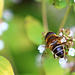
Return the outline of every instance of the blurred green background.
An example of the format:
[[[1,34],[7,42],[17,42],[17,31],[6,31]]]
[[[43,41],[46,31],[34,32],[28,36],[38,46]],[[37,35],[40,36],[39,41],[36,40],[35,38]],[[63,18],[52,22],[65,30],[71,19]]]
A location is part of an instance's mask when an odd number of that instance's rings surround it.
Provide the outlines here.
[[[40,65],[38,55],[40,55],[40,54],[37,48],[38,48],[39,45],[42,44],[42,39],[41,41],[42,36],[41,32],[45,31],[43,29],[42,13],[41,2],[38,2],[34,0],[22,0],[22,1],[18,3],[16,3],[12,2],[16,0],[5,0],[4,10],[8,9],[12,11],[13,15],[13,18],[9,21],[8,21],[4,19],[4,21],[6,21],[9,25],[9,26],[8,30],[4,32],[2,37],[0,38],[4,41],[5,45],[4,49],[1,52],[0,50],[0,55],[1,55],[7,58],[10,62],[13,68],[13,70],[15,74],[16,75],[64,75],[64,71],[60,66],[58,60],[54,59],[52,54],[50,54],[50,57],[46,59],[45,58],[44,65],[43,67],[38,66]],[[49,30],[55,32],[56,34],[61,23],[65,13],[67,9],[67,7],[66,7],[62,9],[58,9],[56,8],[52,5],[48,3],[46,3],[47,5],[47,14],[48,24]],[[75,13],[72,7],[71,9],[68,16],[67,20],[64,27],[67,28],[73,27],[75,24]]]

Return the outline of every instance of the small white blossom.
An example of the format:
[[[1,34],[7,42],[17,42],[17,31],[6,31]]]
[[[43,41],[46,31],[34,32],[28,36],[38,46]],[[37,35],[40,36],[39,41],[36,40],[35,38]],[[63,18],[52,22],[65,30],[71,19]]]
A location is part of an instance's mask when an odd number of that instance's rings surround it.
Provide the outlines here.
[[[0,37],[3,33],[3,32],[7,30],[8,28],[8,24],[6,22],[2,22],[1,24],[0,22]]]
[[[73,27],[71,28],[70,29],[74,34],[75,32],[75,27]]]
[[[5,10],[4,10],[3,14],[3,18],[8,21],[9,21],[13,18],[13,14],[11,10],[7,9]]]
[[[60,57],[59,62],[61,65],[65,65],[67,63],[67,59],[61,58]]]
[[[72,56],[74,56],[75,53],[75,49],[73,48],[69,48],[68,54]]]
[[[69,29],[73,32],[72,33],[74,37],[75,31],[75,27],[73,27]]]
[[[1,25],[1,29],[2,31],[6,31],[8,28],[8,24],[6,22],[2,22]]]
[[[61,32],[60,31],[59,36],[62,36],[64,34]]]
[[[61,40],[61,43],[66,42],[66,40],[64,36]]]
[[[75,0],[74,1],[75,3]]]
[[[38,48],[39,52],[42,53],[43,53],[43,52],[45,49],[45,45],[43,44],[44,45],[40,45]]]
[[[74,34],[72,30],[70,30],[70,32],[69,36],[72,37],[74,36]]]
[[[36,57],[36,64],[39,68],[41,66],[42,54],[38,54]]]
[[[60,64],[61,67],[65,69],[65,68],[69,68],[68,67],[67,63],[63,64]]]
[[[69,68],[74,66],[74,62],[72,61],[73,62],[68,62],[65,64],[61,64],[60,66],[65,69]]]
[[[1,51],[4,47],[4,43],[1,39],[0,41],[0,49]]]

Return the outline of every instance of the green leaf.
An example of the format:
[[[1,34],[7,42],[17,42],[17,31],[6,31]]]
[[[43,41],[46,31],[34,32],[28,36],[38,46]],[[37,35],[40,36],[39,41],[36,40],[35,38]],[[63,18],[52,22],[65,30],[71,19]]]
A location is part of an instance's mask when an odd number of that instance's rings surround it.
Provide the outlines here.
[[[68,2],[65,0],[60,0],[62,1],[56,0],[46,0],[46,2],[51,4],[55,6],[56,8],[61,9],[67,6]],[[41,2],[41,0],[40,0],[36,0],[34,1]],[[71,5],[73,3],[72,0],[71,1]]]
[[[43,0],[34,0],[37,2],[41,2]],[[47,3],[49,3],[49,0],[46,0]]]
[[[42,34],[43,30],[44,32],[43,27],[39,21],[31,16],[27,16],[25,19],[25,28],[28,36],[30,40],[34,43],[38,45],[42,44],[42,40],[41,42],[42,39],[41,39],[43,35]]]
[[[70,0],[70,5],[73,5],[74,1],[75,0]]]
[[[61,9],[67,6],[67,4],[68,4],[66,0],[61,1],[63,0],[59,1],[60,0],[49,0],[50,4],[55,5],[53,6],[59,9]]]
[[[0,75],[14,75],[13,70],[11,65],[7,59],[1,56],[0,57]]]
[[[4,4],[4,0],[0,0],[0,20],[2,17],[3,10]]]
[[[23,23],[25,18],[23,18],[19,16],[17,16],[15,15],[13,19],[9,22],[8,21],[9,26],[8,30],[3,34],[3,40],[7,42],[9,43],[7,44],[10,44],[11,49],[12,47],[11,51],[18,54],[19,53],[23,52],[27,52],[32,50],[34,49],[30,49],[33,47],[33,44],[30,40],[26,35],[25,30],[24,32],[25,28],[23,26],[25,25]],[[10,38],[11,39],[8,38],[9,36]],[[14,32],[15,32],[15,33],[14,34]],[[15,36],[15,37],[14,38],[14,36]]]
[[[67,6],[67,2],[65,1],[58,1],[60,2],[56,2],[55,7],[60,9],[66,7]]]

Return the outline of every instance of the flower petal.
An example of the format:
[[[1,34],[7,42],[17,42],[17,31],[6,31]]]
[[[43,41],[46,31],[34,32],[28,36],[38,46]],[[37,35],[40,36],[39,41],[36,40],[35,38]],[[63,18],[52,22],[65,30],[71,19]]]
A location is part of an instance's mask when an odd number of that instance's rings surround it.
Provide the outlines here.
[[[61,58],[59,59],[59,63],[63,65],[67,63],[67,59]]]
[[[74,56],[75,50],[74,48],[69,48],[68,54],[72,56]]]
[[[43,52],[45,49],[45,45],[40,45],[38,48],[39,52],[42,53],[43,53]]]

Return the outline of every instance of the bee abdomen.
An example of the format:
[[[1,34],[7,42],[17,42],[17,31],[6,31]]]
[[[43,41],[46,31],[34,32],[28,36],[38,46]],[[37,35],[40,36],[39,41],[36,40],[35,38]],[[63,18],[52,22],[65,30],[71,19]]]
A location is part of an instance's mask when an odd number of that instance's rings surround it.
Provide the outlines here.
[[[63,58],[64,57],[64,53],[63,46],[60,44],[56,44],[55,47],[54,45],[52,49],[54,53],[55,54],[60,57]]]
[[[62,58],[64,57],[64,51],[63,50],[59,52],[56,54],[56,55]]]

